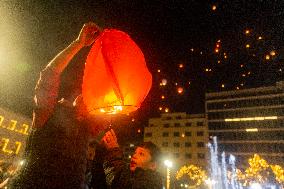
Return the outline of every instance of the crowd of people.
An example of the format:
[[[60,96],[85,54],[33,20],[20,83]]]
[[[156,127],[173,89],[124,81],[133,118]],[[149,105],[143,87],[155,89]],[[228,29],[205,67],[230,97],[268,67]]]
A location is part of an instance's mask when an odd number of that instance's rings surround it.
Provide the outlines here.
[[[103,188],[119,189],[159,189],[163,188],[162,179],[157,169],[160,151],[158,147],[150,142],[145,142],[138,146],[131,158],[130,165],[123,160],[123,154],[118,142],[114,130],[108,129],[105,120],[89,114],[87,111],[81,95],[80,95],[72,102],[65,99],[59,100],[58,93],[60,85],[60,78],[62,73],[75,55],[84,47],[90,46],[100,34],[101,30],[95,23],[90,22],[84,25],[76,39],[53,59],[47,65],[41,72],[35,90],[33,120],[33,125],[31,133],[28,138],[24,157],[25,163],[17,173],[9,176],[9,180],[4,183],[6,188],[13,189],[97,189]],[[103,136],[102,140],[90,140],[97,138]]]

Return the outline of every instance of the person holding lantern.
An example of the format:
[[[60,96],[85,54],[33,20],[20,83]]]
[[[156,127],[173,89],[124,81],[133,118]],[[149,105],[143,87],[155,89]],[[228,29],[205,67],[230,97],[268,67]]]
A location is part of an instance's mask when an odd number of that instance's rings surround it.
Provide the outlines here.
[[[123,155],[121,150],[119,147],[116,136],[112,129],[107,132],[103,138],[103,142],[106,148],[107,148],[107,152],[105,157],[105,161],[104,165],[106,177],[106,181],[108,185],[112,189],[119,189],[123,188],[128,189],[163,189],[162,179],[159,173],[157,172],[158,160],[161,152],[157,146],[151,142],[145,142],[139,145],[138,146],[135,151],[131,158],[131,161],[129,167],[123,160]]]
[[[19,173],[11,182],[9,188],[14,189],[51,189],[55,188],[66,189],[79,189],[84,188],[85,176],[87,160],[86,154],[89,140],[91,134],[96,135],[105,128],[98,126],[94,127],[90,120],[81,96],[77,97],[73,104],[69,103],[65,100],[58,101],[58,93],[60,82],[60,76],[71,60],[83,47],[90,46],[97,38],[101,30],[95,23],[90,22],[84,25],[79,33],[78,38],[62,51],[41,71],[39,79],[35,89],[35,96],[34,98],[35,106],[33,114],[33,125],[32,130],[27,142],[27,146],[25,152],[25,163]],[[90,128],[91,123],[93,128]]]

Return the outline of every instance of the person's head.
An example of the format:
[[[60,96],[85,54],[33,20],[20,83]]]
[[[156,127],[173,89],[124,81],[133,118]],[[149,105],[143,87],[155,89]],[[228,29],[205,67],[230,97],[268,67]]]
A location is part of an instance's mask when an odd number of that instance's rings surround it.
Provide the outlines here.
[[[156,170],[160,154],[161,153],[160,150],[154,143],[150,142],[144,142],[137,146],[137,147],[134,153],[131,158],[130,166],[130,170],[134,172],[136,168],[139,167],[146,170],[147,169]]]

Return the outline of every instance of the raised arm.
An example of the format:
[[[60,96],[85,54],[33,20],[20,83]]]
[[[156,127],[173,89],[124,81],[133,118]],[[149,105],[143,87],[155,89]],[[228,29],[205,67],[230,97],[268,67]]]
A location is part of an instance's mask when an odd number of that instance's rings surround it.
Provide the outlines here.
[[[45,68],[41,71],[40,76],[35,89],[35,98],[34,96],[35,107],[33,119],[33,127],[42,127],[52,113],[57,102],[57,98],[60,80],[60,76],[71,60],[83,47],[91,45],[96,39],[100,31],[99,27],[95,23],[89,22],[91,23],[84,24],[76,40],[75,40],[51,60]]]

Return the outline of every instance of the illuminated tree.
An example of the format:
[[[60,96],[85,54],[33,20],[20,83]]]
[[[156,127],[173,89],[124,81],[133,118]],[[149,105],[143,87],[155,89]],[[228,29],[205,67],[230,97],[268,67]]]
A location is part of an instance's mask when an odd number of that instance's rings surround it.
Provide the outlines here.
[[[197,166],[193,165],[187,165],[189,166],[184,166],[180,168],[176,175],[176,179],[180,181],[183,181],[189,185],[189,188],[195,188],[201,185],[207,178],[206,172],[201,168]]]
[[[281,166],[277,165],[271,165],[271,168],[275,176],[278,183],[281,184],[282,187],[284,187],[284,170]]]

